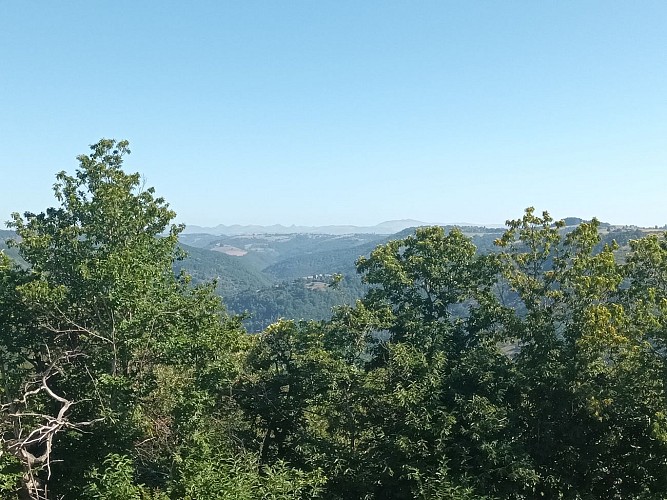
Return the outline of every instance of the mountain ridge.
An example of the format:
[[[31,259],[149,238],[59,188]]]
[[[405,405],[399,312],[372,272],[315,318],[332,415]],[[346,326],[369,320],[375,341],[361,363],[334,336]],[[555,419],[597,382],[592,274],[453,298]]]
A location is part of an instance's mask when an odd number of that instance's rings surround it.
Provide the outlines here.
[[[220,224],[214,227],[209,227],[194,225],[186,225],[184,233],[189,234],[201,234],[224,235],[230,236],[237,235],[262,234],[286,234],[303,233],[336,235],[357,234],[368,234],[391,235],[411,227],[428,226],[477,226],[481,227],[485,225],[461,222],[457,223],[433,223],[410,219],[387,220],[373,226],[339,225],[310,226],[300,225],[292,225],[286,226],[281,224],[267,225],[242,225],[238,224],[228,225]],[[494,223],[485,227],[501,226]]]

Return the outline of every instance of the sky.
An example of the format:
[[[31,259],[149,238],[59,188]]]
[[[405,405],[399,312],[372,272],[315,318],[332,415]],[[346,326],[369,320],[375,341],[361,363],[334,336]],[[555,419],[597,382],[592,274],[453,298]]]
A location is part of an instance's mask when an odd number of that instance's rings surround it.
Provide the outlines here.
[[[220,224],[372,225],[386,220],[410,218],[433,223],[461,222],[495,224],[519,217],[528,205],[560,217],[593,217],[616,224],[665,225],[667,216],[667,2],[602,0],[316,1],[94,1],[0,0],[0,220],[7,220],[12,212],[39,212],[57,204],[51,190],[57,171],[75,172],[77,156],[102,137],[129,140],[132,153],[125,162],[127,172],[139,171],[178,214],[178,222],[212,226]]]

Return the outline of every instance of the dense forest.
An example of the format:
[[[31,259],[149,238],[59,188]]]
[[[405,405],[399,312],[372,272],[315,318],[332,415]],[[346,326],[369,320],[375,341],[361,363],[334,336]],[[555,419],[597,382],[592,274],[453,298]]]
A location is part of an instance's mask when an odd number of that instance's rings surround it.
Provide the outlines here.
[[[314,319],[330,319],[333,306],[353,303],[362,296],[366,288],[355,271],[354,262],[359,256],[370,253],[378,242],[385,242],[388,238],[375,235],[351,235],[344,237],[329,235],[294,234],[288,235],[257,235],[250,237],[226,237],[198,234],[194,235],[179,235],[179,246],[185,253],[183,260],[175,262],[174,267],[177,272],[183,270],[190,275],[194,283],[216,281],[216,293],[222,296],[225,305],[231,313],[244,314],[243,325],[249,331],[255,333],[262,331],[265,327],[281,318]],[[334,287],[330,286],[335,276],[340,274],[345,277]],[[220,251],[222,247],[238,254],[230,255]]]
[[[257,334],[248,334],[240,316],[227,312],[216,283],[184,265],[185,250],[204,259],[178,239],[183,227],[172,224],[175,214],[152,188],[142,188],[141,177],[122,170],[129,144],[103,139],[82,156],[74,174],[59,173],[54,188],[56,206],[41,213],[14,214],[8,226],[16,237],[8,250],[0,252],[1,497],[33,499],[533,499],[658,499],[667,497],[667,235],[640,233],[622,242],[596,220],[569,225],[529,208],[493,238],[466,235],[458,228],[424,227],[375,244],[355,262],[362,296],[336,308],[330,318],[316,321],[278,319]],[[238,268],[237,281],[249,280],[257,290],[275,286],[251,268]],[[333,274],[321,282],[331,294],[341,293],[348,277]],[[286,264],[272,269],[294,280],[304,272]]]

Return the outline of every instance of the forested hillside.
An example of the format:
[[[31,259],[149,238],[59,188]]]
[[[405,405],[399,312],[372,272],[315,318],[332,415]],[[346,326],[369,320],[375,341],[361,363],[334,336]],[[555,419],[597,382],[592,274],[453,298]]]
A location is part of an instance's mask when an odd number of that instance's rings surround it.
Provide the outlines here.
[[[362,296],[365,288],[355,271],[354,262],[361,256],[369,253],[376,244],[368,242],[383,242],[388,238],[375,235],[345,235],[341,236],[310,234],[218,236],[196,234],[180,236],[180,247],[186,254],[184,259],[175,263],[176,271],[187,270],[196,284],[216,280],[216,289],[231,312],[246,315],[243,325],[252,332],[258,332],[279,318],[314,320],[329,319],[335,306],[350,304]],[[343,274],[344,278],[335,288],[329,287],[336,274]]]
[[[40,213],[15,214],[9,224],[16,237],[12,248],[28,265],[22,266],[0,251],[0,451],[0,497],[35,499],[534,499],[660,499],[667,495],[667,234],[638,232],[621,249],[596,219],[571,227],[531,208],[496,235],[492,251],[480,251],[473,242],[488,244],[490,233],[467,236],[458,228],[422,227],[383,242],[357,261],[363,296],[322,321],[278,320],[258,334],[248,334],[238,317],[228,314],[214,284],[202,281],[206,265],[220,272],[219,288],[262,282],[264,276],[229,259],[191,250],[190,260],[179,261],[184,247],[168,203],[123,169],[128,143],[102,140],[80,157],[76,172],[56,175],[55,206]],[[298,308],[310,299],[304,291],[345,295],[347,277],[318,275],[287,294]]]
[[[336,278],[332,275],[318,275],[311,277],[281,282],[267,288],[255,290],[249,290],[235,294],[224,301],[228,310],[249,316],[242,322],[249,332],[260,332],[273,323],[281,319],[306,320],[326,320],[330,319],[335,308],[344,305],[353,305],[355,301],[362,297],[367,288],[355,274],[348,276],[343,276],[339,282],[333,282]]]
[[[216,281],[216,291],[225,299],[248,290],[257,290],[271,285],[273,281],[253,265],[236,257],[224,254],[190,246],[180,243],[179,247],[185,254],[183,259],[175,262],[174,269],[178,272],[183,271],[187,272],[195,283],[200,283]]]

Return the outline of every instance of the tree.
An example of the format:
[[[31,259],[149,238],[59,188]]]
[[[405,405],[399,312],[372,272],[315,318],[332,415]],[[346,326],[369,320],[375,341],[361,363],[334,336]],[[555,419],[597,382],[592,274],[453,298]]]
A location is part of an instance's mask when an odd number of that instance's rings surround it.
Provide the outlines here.
[[[508,229],[497,242],[499,252],[479,256],[471,242],[459,232],[433,228],[418,229],[414,235],[382,245],[357,264],[371,290],[354,308],[341,308],[325,330],[324,343],[333,358],[344,362],[348,376],[358,370],[344,404],[329,403],[326,421],[330,444],[354,431],[354,448],[336,455],[346,475],[347,497],[411,498],[415,496],[453,498],[583,498],[587,493],[596,498],[656,498],[667,492],[665,468],[665,321],[667,309],[667,242],[656,237],[634,241],[624,264],[614,242],[600,247],[599,224],[595,219],[568,231],[545,212],[540,217],[530,208],[521,219],[508,221]],[[333,498],[345,497],[335,472],[327,484]]]
[[[513,359],[518,376],[516,383],[522,390],[521,403],[511,415],[513,432],[534,462],[540,479],[535,488],[535,496],[579,498],[586,492],[596,498],[653,498],[666,492],[664,458],[667,454],[663,433],[664,381],[664,351],[657,349],[657,329],[646,326],[659,324],[656,315],[660,308],[650,284],[659,268],[655,261],[656,241],[634,242],[626,264],[620,263],[615,253],[618,247],[614,242],[596,251],[599,241],[599,223],[595,219],[564,235],[561,222],[555,224],[547,212],[538,217],[530,207],[521,219],[508,221],[509,229],[498,242],[504,278],[513,292],[511,314],[506,321],[507,334],[515,339],[519,351]],[[636,300],[643,295],[652,301]]]
[[[211,404],[220,403],[219,386],[234,373],[233,351],[240,340],[241,328],[226,318],[221,303],[208,285],[191,288],[186,275],[175,276],[172,268],[180,226],[169,225],[175,214],[151,187],[144,189],[139,174],[126,174],[121,167],[129,149],[126,141],[102,140],[91,147],[92,154],[78,156],[79,168],[73,176],[60,172],[53,190],[60,206],[39,214],[13,215],[11,224],[19,238],[15,244],[30,270],[21,271],[2,261],[3,300],[10,302],[2,319],[4,366],[21,367],[2,373],[5,388],[3,451],[12,452],[21,463],[25,477],[22,493],[32,498],[47,497],[49,486],[54,494],[83,495],[85,476],[71,472],[102,467],[109,456],[133,456],[139,477],[146,470],[147,479],[164,488],[166,479],[155,474],[173,458],[166,450],[180,441],[175,428],[160,436],[158,429],[175,415],[155,413],[154,409],[184,410],[182,402],[154,404],[166,375],[176,373],[190,382],[184,398],[203,390]]]
[[[495,257],[478,255],[474,246],[460,231],[435,228],[419,228],[415,234],[377,247],[368,258],[359,259],[358,268],[371,290],[355,307],[341,307],[324,329],[323,346],[338,366],[329,372],[328,404],[317,407],[325,419],[326,441],[337,459],[323,468],[333,472],[328,482],[328,493],[334,498],[400,498],[429,497],[468,498],[503,492],[511,483],[516,491],[535,477],[520,450],[503,438],[516,392],[512,387],[512,365],[498,345],[503,333],[498,317],[502,310],[493,291],[498,270]]]

